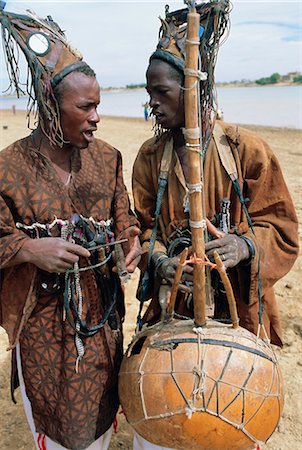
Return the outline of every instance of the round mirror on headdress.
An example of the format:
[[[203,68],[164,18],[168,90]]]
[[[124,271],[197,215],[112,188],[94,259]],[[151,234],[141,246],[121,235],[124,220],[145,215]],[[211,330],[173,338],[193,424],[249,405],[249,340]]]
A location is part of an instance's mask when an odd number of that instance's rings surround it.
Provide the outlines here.
[[[37,55],[39,56],[43,56],[49,52],[50,48],[50,43],[49,39],[46,34],[45,34],[41,32],[34,32],[29,35],[27,39],[27,44],[30,49]]]
[[[4,10],[5,2],[0,0],[0,25],[2,33],[4,51],[6,55],[8,73],[10,81],[10,87],[14,87],[18,95],[27,93],[29,97],[28,116],[30,120],[30,113],[35,111],[35,107],[38,106],[39,123],[50,141],[56,145],[62,146],[64,142],[59,119],[59,107],[53,89],[63,78],[78,67],[87,65],[82,59],[82,55],[67,42],[65,34],[49,14],[46,19],[38,17],[34,12],[27,11],[27,15],[8,12]],[[20,49],[24,53],[28,66],[28,74],[25,86],[20,80],[19,60],[17,54]]]

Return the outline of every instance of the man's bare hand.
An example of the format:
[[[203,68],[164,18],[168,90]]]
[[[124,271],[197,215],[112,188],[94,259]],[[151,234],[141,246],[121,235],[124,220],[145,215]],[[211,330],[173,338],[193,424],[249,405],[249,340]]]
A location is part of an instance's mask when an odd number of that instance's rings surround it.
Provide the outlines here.
[[[27,239],[24,244],[15,257],[13,263],[18,264],[25,262],[29,262],[35,265],[42,270],[52,273],[62,273],[73,267],[74,263],[78,262],[80,256],[85,257],[90,257],[90,252],[79,245],[68,242],[60,238],[46,237],[48,238],[32,239]]]
[[[176,269],[179,264],[180,259],[178,256],[172,257],[168,257],[162,253],[158,252],[158,253],[153,254],[152,259],[159,277],[166,280],[172,286],[175,276]],[[185,265],[183,269],[181,280],[179,287],[180,291],[185,292],[192,292],[193,284],[193,266]]]
[[[128,242],[123,246],[126,257],[125,261],[127,270],[129,273],[133,273],[139,262],[141,258],[141,247],[140,243],[139,236],[141,232],[137,226],[133,226],[126,229],[123,233],[123,238],[128,239]]]
[[[141,247],[140,243],[139,236],[141,232],[137,226],[131,226],[123,231],[117,239],[127,239],[127,242],[122,244],[123,251],[125,255],[125,262],[128,273],[133,273],[137,266],[141,258]],[[112,268],[113,272],[117,272],[116,266]]]
[[[214,260],[214,251],[216,250],[220,256],[226,268],[236,267],[241,262],[249,259],[250,255],[248,246],[244,239],[234,234],[228,234],[220,239],[215,239],[205,244],[206,255],[212,260]]]

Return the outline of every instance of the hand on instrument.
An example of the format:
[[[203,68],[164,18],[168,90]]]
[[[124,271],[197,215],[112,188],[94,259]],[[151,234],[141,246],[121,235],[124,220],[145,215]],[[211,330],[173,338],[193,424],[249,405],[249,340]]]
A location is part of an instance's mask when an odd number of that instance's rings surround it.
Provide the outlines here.
[[[125,260],[127,270],[129,273],[133,273],[139,262],[141,258],[141,247],[140,243],[139,236],[141,232],[137,226],[131,226],[122,232],[120,238],[129,240],[123,244],[123,249],[126,257]]]
[[[250,253],[249,248],[245,240],[238,236],[234,234],[228,234],[221,238],[213,240],[205,244],[206,255],[207,255],[209,259],[214,260],[214,256],[213,255],[215,250],[217,251],[226,268],[236,267],[240,262],[248,260],[250,257]]]
[[[47,237],[48,238],[30,239],[25,240],[24,244],[15,257],[15,262],[19,263],[26,262],[32,263],[42,270],[52,273],[63,273],[67,270],[73,267],[74,263],[78,262],[80,256],[90,258],[90,252],[81,246],[73,243],[68,242],[61,238],[57,238]]]
[[[152,258],[155,268],[155,272],[160,278],[165,279],[168,283],[172,285],[174,280],[175,274],[176,269],[179,263],[179,257],[174,257],[170,258],[163,253],[158,252],[158,253],[153,254]],[[179,289],[184,292],[192,292],[193,288],[193,268],[188,265],[184,265],[181,281],[179,285]]]

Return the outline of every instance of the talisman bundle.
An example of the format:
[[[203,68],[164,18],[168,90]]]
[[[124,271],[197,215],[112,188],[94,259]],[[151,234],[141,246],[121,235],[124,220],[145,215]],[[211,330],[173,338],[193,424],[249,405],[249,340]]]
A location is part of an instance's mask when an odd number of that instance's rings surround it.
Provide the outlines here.
[[[202,193],[198,189],[190,194],[190,221],[192,236],[192,253],[195,258],[193,295],[194,303],[194,320],[174,320],[173,313],[175,297],[187,251],[183,251],[172,288],[166,319],[156,325],[145,327],[135,336],[126,353],[120,371],[119,390],[122,407],[128,421],[139,434],[154,444],[175,449],[200,450],[254,449],[258,443],[265,442],[273,432],[278,424],[283,406],[283,389],[281,373],[271,346],[260,337],[260,328],[265,333],[260,322],[258,336],[238,326],[238,319],[232,289],[219,255],[215,254],[215,262],[226,290],[232,318],[232,325],[223,324],[206,318],[206,281],[204,239],[205,232]],[[199,28],[202,15],[206,15],[214,36],[219,34],[219,10],[227,9],[228,2],[216,1],[195,8],[195,2],[187,2],[189,10],[186,19],[186,60],[185,81],[186,143],[189,153],[189,164],[190,184],[197,185],[202,180],[200,155],[195,148],[200,145],[199,134],[198,94],[198,56]],[[205,116],[210,113],[204,108],[201,124],[203,139],[207,139],[210,120]],[[204,107],[209,99],[208,92],[202,92],[205,99]],[[181,16],[181,11],[176,11],[177,21]]]

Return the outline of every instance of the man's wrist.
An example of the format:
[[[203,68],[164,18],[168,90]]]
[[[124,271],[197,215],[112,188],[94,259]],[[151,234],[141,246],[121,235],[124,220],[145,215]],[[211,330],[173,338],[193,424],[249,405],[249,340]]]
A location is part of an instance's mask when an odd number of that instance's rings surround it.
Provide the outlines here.
[[[158,253],[153,254],[151,258],[152,263],[154,268],[154,277],[156,278],[160,273],[160,271],[162,266],[169,258],[165,253],[161,252],[156,252]]]
[[[241,235],[240,238],[244,240],[247,245],[248,250],[249,254],[248,258],[242,261],[242,264],[245,265],[249,265],[255,256],[256,251],[253,243],[252,240],[251,240],[245,236]]]

